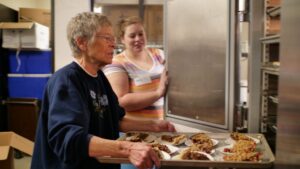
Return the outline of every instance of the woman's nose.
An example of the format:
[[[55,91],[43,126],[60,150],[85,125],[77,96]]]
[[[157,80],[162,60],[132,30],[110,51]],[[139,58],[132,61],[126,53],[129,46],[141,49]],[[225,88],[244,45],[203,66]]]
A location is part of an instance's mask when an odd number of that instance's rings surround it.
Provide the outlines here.
[[[136,36],[134,40],[137,41],[138,41],[142,38],[140,36]]]

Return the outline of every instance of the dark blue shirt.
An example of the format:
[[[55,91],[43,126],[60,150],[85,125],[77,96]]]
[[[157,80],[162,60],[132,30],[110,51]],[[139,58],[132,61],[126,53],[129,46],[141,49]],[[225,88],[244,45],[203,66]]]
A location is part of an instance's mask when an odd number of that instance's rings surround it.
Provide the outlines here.
[[[119,105],[117,98],[103,72],[99,69],[97,77],[93,77],[87,74],[77,63],[74,62],[55,72],[49,80],[44,93],[40,115],[37,130],[33,155],[31,169],[109,169],[119,168],[119,165],[113,164],[102,164],[95,159],[88,156],[88,148],[90,139],[93,135],[112,140],[119,138],[119,122],[123,117],[125,112]]]

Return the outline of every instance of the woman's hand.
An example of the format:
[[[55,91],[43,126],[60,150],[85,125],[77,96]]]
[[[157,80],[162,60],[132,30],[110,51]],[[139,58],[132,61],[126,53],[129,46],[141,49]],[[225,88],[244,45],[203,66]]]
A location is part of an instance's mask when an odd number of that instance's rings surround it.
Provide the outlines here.
[[[155,167],[160,167],[160,161],[158,157],[152,148],[148,145],[144,143],[137,143],[125,142],[125,144],[127,144],[129,152],[128,158],[132,164],[138,168],[139,169],[148,169],[153,168],[153,165],[157,166]]]
[[[153,128],[155,132],[176,132],[176,130],[174,126],[171,122],[164,120],[154,120],[153,123],[154,121],[153,126]]]
[[[161,97],[165,95],[167,90],[168,82],[168,73],[166,69],[165,68],[161,75],[160,79],[160,83],[158,89],[155,91],[158,93],[159,97]]]

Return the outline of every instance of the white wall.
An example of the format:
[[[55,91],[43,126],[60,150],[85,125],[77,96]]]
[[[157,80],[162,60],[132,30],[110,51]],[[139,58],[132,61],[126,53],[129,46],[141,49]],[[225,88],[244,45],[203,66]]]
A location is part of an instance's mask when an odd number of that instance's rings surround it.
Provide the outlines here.
[[[18,11],[20,7],[31,8],[37,8],[50,9],[51,7],[51,0],[0,0],[0,3],[6,6]]]
[[[66,31],[67,24],[70,19],[78,13],[86,11],[90,11],[90,1],[88,0],[56,0],[54,6],[54,54],[55,60],[54,67],[55,71],[69,63],[73,60],[68,42],[67,40]]]
[[[36,4],[38,8],[49,9],[51,9],[51,0],[36,0]]]

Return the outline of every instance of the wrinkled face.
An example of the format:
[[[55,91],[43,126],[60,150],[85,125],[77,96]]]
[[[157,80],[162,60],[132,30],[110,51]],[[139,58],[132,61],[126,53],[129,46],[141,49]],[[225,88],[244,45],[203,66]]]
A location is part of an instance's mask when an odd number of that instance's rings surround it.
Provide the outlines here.
[[[100,66],[104,66],[108,64],[111,64],[113,56],[113,51],[115,47],[115,38],[114,36],[112,27],[108,26],[104,27],[102,27],[94,36],[94,40],[90,42],[87,46],[87,51],[86,55],[91,62],[94,63],[98,64]]]
[[[131,25],[130,25],[125,28],[125,32],[124,35],[121,40],[123,44],[124,44],[126,49],[132,51],[130,52],[136,53],[141,52],[144,48],[146,44],[146,37],[144,29],[142,25],[140,24],[133,24]]]

